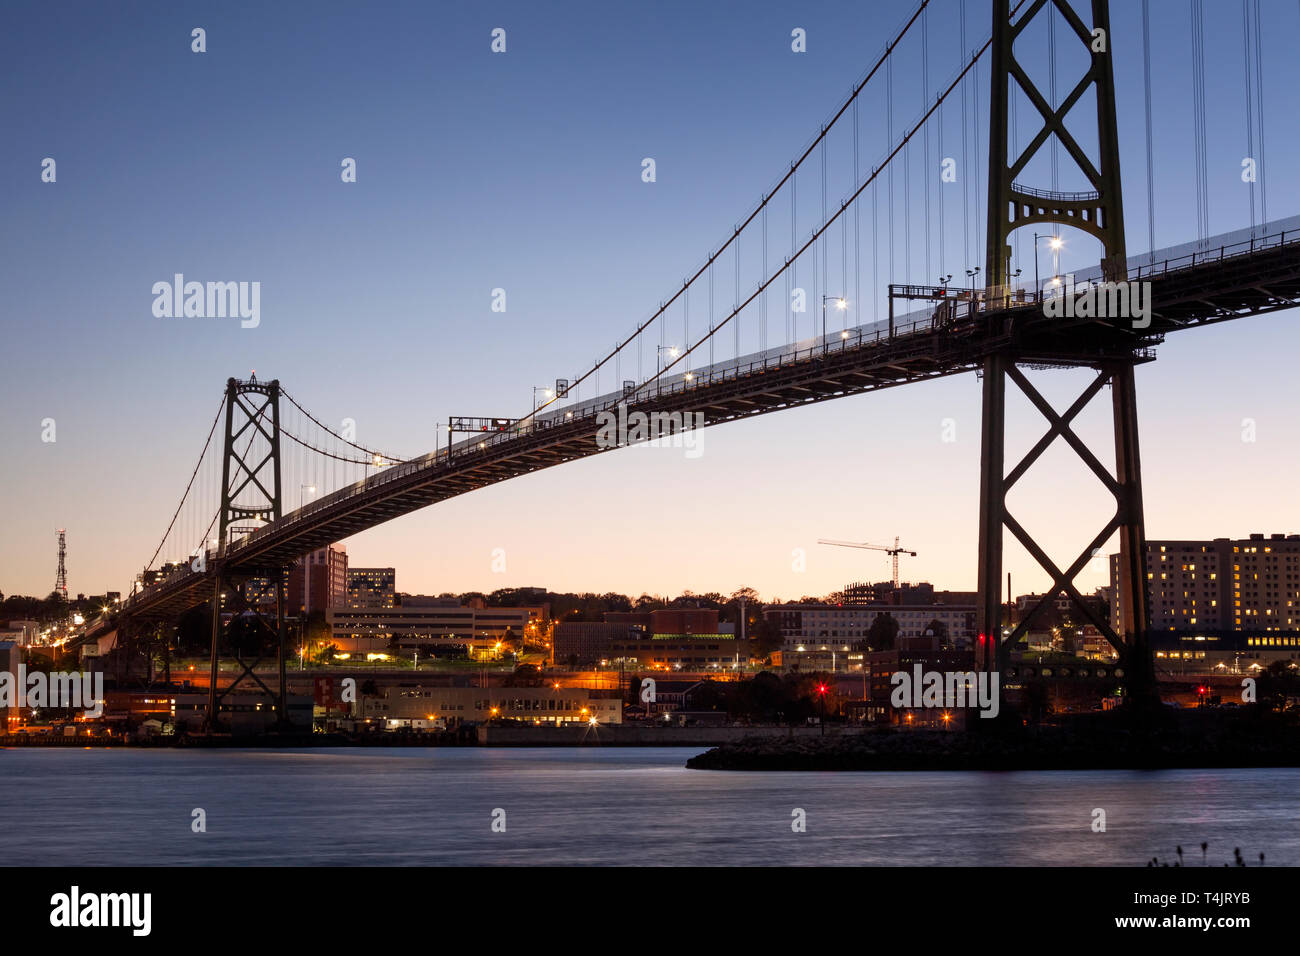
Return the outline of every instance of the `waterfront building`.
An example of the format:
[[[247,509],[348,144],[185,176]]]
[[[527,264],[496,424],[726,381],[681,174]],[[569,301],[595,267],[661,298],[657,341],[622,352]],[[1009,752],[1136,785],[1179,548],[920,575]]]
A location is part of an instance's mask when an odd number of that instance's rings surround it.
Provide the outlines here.
[[[102,723],[130,732],[150,720],[156,720],[163,732],[198,732],[203,729],[208,701],[208,693],[185,689],[111,690],[106,692]],[[220,704],[220,720],[235,734],[263,733],[272,729],[276,725],[275,699],[265,694],[237,691],[225,695]],[[306,730],[312,726],[312,698],[306,695],[286,694],[286,705],[290,721],[297,729]]]
[[[361,717],[383,721],[394,730],[413,720],[445,721],[449,727],[462,723],[483,723],[495,719],[518,720],[537,725],[589,724],[594,720],[598,725],[621,724],[623,704],[620,694],[583,688],[529,687],[470,688],[438,686],[411,681],[384,687],[382,695],[362,696]]]
[[[11,640],[0,640],[0,668],[17,678],[22,657],[19,644]],[[3,719],[3,733],[12,733],[21,722],[20,710],[17,705],[16,700],[9,706],[0,707],[0,719]]]
[[[969,650],[942,649],[934,638],[908,638],[901,641],[895,649],[866,653],[866,680],[869,690],[867,721],[900,724],[911,727],[933,727],[941,729],[957,729],[964,724],[967,714],[956,708],[895,708],[891,700],[895,687],[892,677],[898,671],[913,673],[919,664],[921,672],[969,672],[974,670],[974,653]]]

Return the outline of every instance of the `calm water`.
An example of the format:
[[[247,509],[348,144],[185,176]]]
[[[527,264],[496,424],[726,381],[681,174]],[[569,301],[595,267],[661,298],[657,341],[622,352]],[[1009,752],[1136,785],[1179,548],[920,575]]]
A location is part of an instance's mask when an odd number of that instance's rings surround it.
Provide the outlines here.
[[[1234,845],[1253,863],[1263,848],[1270,864],[1300,865],[1300,829],[1295,823],[1300,770],[1004,773],[740,773],[685,770],[691,749],[371,749],[175,751],[31,749],[0,750],[0,801],[10,821],[0,834],[0,850],[7,865],[46,864],[242,865],[247,864],[683,864],[1142,865],[1152,854],[1172,858],[1177,843],[1198,863],[1200,841],[1209,841],[1211,865],[1230,860]],[[1090,832],[1091,811],[1106,809],[1107,833]],[[191,810],[206,810],[207,833],[191,833]],[[806,810],[807,833],[791,832],[791,810]],[[506,810],[506,833],[490,831],[495,808]]]

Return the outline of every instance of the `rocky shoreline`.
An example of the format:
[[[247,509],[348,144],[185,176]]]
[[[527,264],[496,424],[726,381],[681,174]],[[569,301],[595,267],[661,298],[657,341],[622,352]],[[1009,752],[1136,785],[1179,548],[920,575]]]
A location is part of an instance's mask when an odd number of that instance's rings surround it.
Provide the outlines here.
[[[757,735],[712,749],[687,761],[689,769],[752,771],[921,771],[966,770],[994,771],[1282,767],[1300,766],[1300,726],[1268,715],[1233,715],[1209,711],[1141,716],[1126,714],[1086,715],[1036,727],[1007,724],[965,732],[883,729],[850,735],[794,738],[776,735]]]

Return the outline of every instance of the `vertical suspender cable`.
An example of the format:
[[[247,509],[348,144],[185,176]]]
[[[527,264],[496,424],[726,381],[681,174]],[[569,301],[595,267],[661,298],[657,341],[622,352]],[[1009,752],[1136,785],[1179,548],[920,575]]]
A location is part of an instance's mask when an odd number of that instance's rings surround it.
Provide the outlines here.
[[[961,82],[962,101],[961,109],[962,149],[962,165],[960,175],[962,184],[963,258],[966,268],[971,268],[970,245],[969,201],[969,165],[967,105],[967,84],[964,77]],[[962,60],[966,55],[966,0],[960,0],[959,9],[959,26]]]
[[[1245,85],[1245,112],[1246,156],[1249,160],[1254,158],[1253,109],[1252,87],[1254,83],[1251,58],[1250,0],[1242,0],[1243,46],[1243,54]],[[1249,212],[1252,237],[1256,223],[1255,210],[1255,178],[1248,183]],[[1256,161],[1256,172],[1259,165]]]
[[[798,249],[796,235],[797,211],[797,171],[791,173],[790,181],[791,189],[791,261],[787,271],[790,276],[790,294],[787,298],[786,309],[790,318],[790,332],[787,341],[797,341],[798,334],[797,317],[793,310],[793,297],[798,286],[797,281],[797,260],[795,256]]]
[[[1049,4],[1048,9],[1048,43],[1049,65],[1049,105],[1054,112],[1057,107],[1057,79],[1056,56],[1055,27],[1055,9]],[[1054,192],[1059,190],[1059,145],[1057,137],[1054,132],[1051,136],[1050,163],[1051,187]]]
[[[938,215],[938,232],[939,238],[938,247],[939,269],[940,276],[945,274],[945,244],[946,236],[944,220],[945,208],[945,198],[944,183],[941,179],[937,197]],[[940,163],[940,171],[944,160],[943,151],[943,109],[941,103],[938,110],[937,127],[937,153]],[[926,176],[933,175],[933,170],[928,170]],[[927,282],[932,280],[927,276]]]
[[[910,243],[910,152],[911,136],[905,139],[902,153],[903,167],[904,218],[903,281],[910,281],[911,276],[910,261],[911,248]]]
[[[846,216],[841,216],[841,274],[838,286],[842,298],[847,298],[847,225],[848,221]],[[848,313],[846,308],[840,310],[842,328],[847,328]]]
[[[903,158],[904,223],[904,249],[903,278],[905,282],[911,278],[910,262],[910,138],[904,143]]]
[[[1198,220],[1198,238],[1203,241],[1209,236],[1208,207],[1206,112],[1204,40],[1204,10],[1202,0],[1192,0],[1191,6],[1192,22],[1192,50],[1194,116]]]
[[[889,245],[888,252],[888,270],[887,279],[889,283],[893,283],[895,277],[894,266],[894,181],[893,164],[890,163],[887,170],[888,190],[887,240]],[[893,121],[893,102],[892,59],[886,62],[887,74],[887,142],[890,150],[894,150]]]
[[[819,281],[820,273],[818,269],[818,256],[821,239],[819,235],[807,250],[811,258],[810,268],[812,275],[813,291],[811,301],[814,306],[820,302],[819,295],[821,294]],[[815,334],[817,323],[815,312],[812,321],[813,331]],[[814,236],[818,230],[814,230]]]
[[[1018,83],[1010,86],[1008,93],[1010,120],[1010,134],[1011,138],[1010,153],[1016,160],[1019,156],[1019,145],[1017,115],[1017,99],[1016,94]],[[1017,229],[1013,235],[1013,249],[1014,265],[1018,270],[1020,259],[1020,248],[1021,234],[1023,230]],[[991,94],[993,89],[991,76]]]
[[[872,228],[873,232],[872,251],[872,278],[873,310],[873,320],[878,320],[880,299],[878,275],[878,179],[874,179],[876,171],[873,166],[872,195]]]
[[[1196,52],[1199,47],[1199,36],[1197,16],[1197,0],[1189,0],[1189,8],[1191,39],[1192,98],[1193,150],[1195,173],[1194,177],[1197,221],[1197,239],[1200,240],[1204,235],[1200,197],[1201,165],[1202,159],[1200,151],[1199,102],[1198,70]]]
[[[740,241],[740,234],[737,230],[735,241],[735,293],[733,303],[733,312],[740,308],[741,296],[740,284],[741,280]],[[741,353],[740,331],[741,325],[739,314],[733,324],[734,352],[733,357],[738,359]]]
[[[1254,0],[1255,42],[1256,96],[1258,140],[1257,175],[1260,191],[1261,224],[1267,223],[1267,201],[1265,163],[1264,89],[1262,65],[1262,37],[1260,19],[1260,0]]]
[[[974,87],[974,94],[972,104],[972,128],[974,143],[974,149],[972,153],[973,179],[979,189],[980,147],[980,128],[978,110],[978,106],[980,102],[979,75],[979,68],[971,71]],[[975,226],[974,242],[977,252],[977,256],[985,235],[982,225],[985,205],[977,200],[973,203]]]
[[[921,166],[924,191],[925,264],[924,269],[925,282],[931,282],[931,234],[930,221],[931,217],[930,200],[931,184],[929,147],[930,143],[929,124],[927,121],[923,130],[922,162]],[[922,90],[923,108],[928,106],[928,44],[928,6],[922,14]]]
[[[862,324],[860,280],[860,204],[854,202],[854,299],[852,304],[853,314],[855,319],[854,325]],[[855,97],[853,112],[853,146],[854,188],[856,189],[860,183],[859,144],[859,135],[857,101]]]
[[[1150,33],[1149,0],[1142,0],[1142,13],[1145,115],[1146,165],[1148,236],[1148,247],[1151,253],[1150,263],[1154,266],[1155,242],[1154,234],[1155,224],[1155,208],[1153,158],[1152,112],[1152,94],[1150,60]]]
[[[691,341],[689,329],[690,328],[689,317],[689,282],[684,287],[683,304],[683,320],[684,324],[683,347],[687,347]],[[686,362],[686,366],[685,371],[689,372],[690,368],[690,359],[688,355]]]
[[[820,146],[821,174],[821,224],[824,225],[827,221],[828,214],[827,199],[827,165],[826,138],[822,137]],[[819,239],[819,244],[822,248],[821,295],[828,295],[828,256],[825,249],[825,242]]]
[[[760,302],[760,351],[766,350],[767,336],[768,304],[768,295],[765,289]],[[762,263],[760,275],[766,275],[769,263],[768,256],[767,210],[765,202],[762,214]]]
[[[792,292],[790,268],[783,269],[785,280],[785,296],[784,305],[782,310],[784,318],[784,336],[783,343],[788,343],[795,340],[791,331],[792,305]],[[786,261],[790,262],[787,256]]]

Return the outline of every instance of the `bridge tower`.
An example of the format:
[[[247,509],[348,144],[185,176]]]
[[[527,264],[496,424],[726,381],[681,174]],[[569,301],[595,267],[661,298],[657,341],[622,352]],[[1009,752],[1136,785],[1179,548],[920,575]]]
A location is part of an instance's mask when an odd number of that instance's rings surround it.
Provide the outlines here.
[[[977,624],[980,669],[1006,671],[1011,649],[1026,635],[1029,624],[1062,593],[1119,651],[1129,693],[1142,699],[1154,693],[1154,674],[1147,634],[1149,623],[1134,367],[1141,360],[1136,341],[1122,342],[1091,364],[1099,375],[1064,414],[1057,413],[1031,385],[1017,366],[1047,359],[1017,347],[1012,328],[995,329],[1002,344],[984,357]],[[1124,227],[1108,0],[1091,0],[1092,27],[1083,22],[1067,0],[1033,0],[1015,23],[1010,22],[1010,0],[993,0],[986,275],[988,304],[1007,304],[1011,232],[1034,223],[1065,223],[1096,237],[1103,246],[1102,275],[1106,281],[1126,280]],[[1114,516],[1069,566],[1060,569],[1006,509],[1006,493],[1060,435],[1111,492],[1117,505]],[[1054,9],[1067,21],[1067,37],[1082,42],[1089,55],[1089,68],[1058,107],[1054,108],[1017,61],[1013,43],[1038,15],[1054,16]],[[1052,589],[1012,630],[1005,627],[1000,597],[1003,529],[1009,530],[1052,577]],[[1075,577],[1114,532],[1119,531],[1118,628],[1087,604],[1074,585]],[[1048,433],[1009,474],[1004,467],[1005,393],[1009,378],[1049,420]],[[1059,193],[1020,184],[1016,179],[1054,134],[1093,188],[1085,193]],[[1112,476],[1071,429],[1070,422],[1108,383],[1111,390],[1116,473]],[[1023,151],[1013,157],[1008,150],[1008,103],[1012,79],[1040,113],[1041,123]],[[1098,158],[1095,166],[1070,131],[1067,115],[1090,88],[1095,92]]]
[[[212,554],[214,587],[211,602],[211,650],[208,705],[205,723],[209,733],[219,726],[220,701],[247,678],[275,701],[278,724],[287,724],[284,600],[284,569],[275,567],[230,573],[224,568],[231,536],[255,530],[237,523],[241,521],[271,522],[282,516],[280,421],[280,388],[278,380],[259,382],[254,374],[246,381],[229,378],[226,387],[221,497],[216,545]],[[223,632],[222,624],[223,598],[229,601],[229,609],[254,630],[265,628],[274,633],[278,662],[278,691],[272,691],[254,672],[263,655],[259,653],[250,665],[244,661],[242,646],[235,649],[235,659],[242,671],[225,689],[218,688]],[[259,611],[269,593],[274,593],[276,623],[273,629]]]
[[[219,521],[218,553],[224,555],[232,523],[239,520],[273,520],[281,517],[281,489],[279,403],[280,390],[278,381],[258,382],[254,373],[246,383],[232,378],[227,380],[222,493]],[[253,498],[241,504],[236,501],[247,490],[252,490]],[[240,452],[237,444],[246,436],[244,451]],[[232,469],[236,484],[232,487]]]

